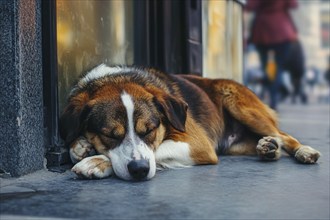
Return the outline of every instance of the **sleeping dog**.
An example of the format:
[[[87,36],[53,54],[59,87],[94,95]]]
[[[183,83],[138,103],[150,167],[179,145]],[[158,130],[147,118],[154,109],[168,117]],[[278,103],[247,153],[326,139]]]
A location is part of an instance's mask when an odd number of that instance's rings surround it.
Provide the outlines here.
[[[231,80],[219,79],[213,80],[191,75],[169,75],[155,69],[130,67],[111,67],[101,64],[82,77],[72,90],[65,108],[60,118],[60,133],[69,148],[70,157],[74,165],[72,169],[78,176],[86,178],[103,178],[114,175],[125,180],[149,180],[155,176],[157,168],[175,168],[206,164],[218,164],[218,154],[233,155],[257,155],[262,160],[272,161],[280,158],[282,148],[301,163],[312,164],[318,160],[320,154],[317,150],[302,144],[291,136],[279,130],[275,113],[258,99],[249,89]]]

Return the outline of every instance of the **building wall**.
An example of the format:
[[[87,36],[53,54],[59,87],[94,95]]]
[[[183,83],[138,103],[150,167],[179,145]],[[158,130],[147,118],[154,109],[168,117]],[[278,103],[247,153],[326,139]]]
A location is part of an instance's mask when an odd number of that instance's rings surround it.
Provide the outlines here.
[[[292,11],[293,19],[297,27],[299,33],[299,37],[301,41],[304,48],[306,59],[306,66],[308,67],[315,66],[323,71],[327,66],[328,57],[330,54],[329,48],[323,48],[321,38],[321,15],[322,11],[326,11],[330,14],[330,6],[329,2],[314,0],[298,0],[299,6],[297,9]]]
[[[242,25],[243,18],[242,5],[236,1],[225,1],[210,0],[206,1],[202,1],[203,7],[203,76],[210,78],[224,78],[233,79],[242,83],[243,63],[242,49],[243,45],[242,34],[243,23]]]
[[[41,37],[41,0],[11,0],[9,1],[0,1],[0,69],[1,77],[0,86],[0,171],[9,173],[13,176],[17,176],[43,168],[44,152],[43,119],[42,89],[42,68]]]

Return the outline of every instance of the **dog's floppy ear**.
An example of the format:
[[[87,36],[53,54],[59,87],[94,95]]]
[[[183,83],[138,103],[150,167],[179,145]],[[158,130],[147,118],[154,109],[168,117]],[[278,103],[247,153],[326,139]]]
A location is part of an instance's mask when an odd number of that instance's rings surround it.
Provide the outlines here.
[[[75,139],[79,137],[81,130],[83,121],[85,121],[89,113],[92,108],[93,103],[92,102],[88,102],[89,100],[88,96],[85,94],[79,94],[79,95],[72,97],[69,99],[69,103],[65,108],[61,116],[60,115],[59,127],[60,135],[63,140],[65,140],[65,144],[68,145],[72,143]]]
[[[171,125],[176,129],[182,132],[185,132],[185,125],[187,114],[188,104],[182,100],[171,95],[166,94],[162,94],[154,97],[154,101],[160,109],[160,110],[166,117]]]

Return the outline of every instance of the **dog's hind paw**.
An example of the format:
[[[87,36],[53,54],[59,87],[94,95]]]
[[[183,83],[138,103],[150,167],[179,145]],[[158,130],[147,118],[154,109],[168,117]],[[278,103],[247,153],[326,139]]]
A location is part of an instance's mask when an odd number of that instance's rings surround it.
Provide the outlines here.
[[[93,156],[85,158],[75,165],[71,170],[75,173],[76,173],[78,177],[82,178],[93,179],[98,179],[105,178],[111,175],[112,175],[113,169],[112,171],[112,166],[109,158],[103,155],[95,155],[97,156]]]
[[[320,153],[320,152],[316,150],[311,147],[303,145],[296,151],[295,156],[296,160],[302,163],[308,164],[312,164],[316,163],[321,154]]]
[[[278,160],[280,157],[281,153],[280,149],[280,145],[277,140],[273,137],[269,136],[265,137],[262,137],[264,138],[260,139],[256,148],[257,153],[262,160]]]

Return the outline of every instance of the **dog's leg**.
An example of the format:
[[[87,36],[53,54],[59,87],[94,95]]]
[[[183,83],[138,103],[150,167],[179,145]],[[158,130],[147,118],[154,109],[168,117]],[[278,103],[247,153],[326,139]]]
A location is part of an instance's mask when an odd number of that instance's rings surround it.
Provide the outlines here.
[[[70,150],[69,152],[72,163],[75,164],[82,160],[83,159],[89,156],[95,155],[96,153],[93,146],[87,141],[85,137],[81,136],[75,140],[70,146]]]
[[[103,155],[96,155],[94,156],[88,157],[83,159],[75,165],[72,169],[72,171],[76,173],[78,177],[82,178],[95,179],[105,178],[113,174],[112,166],[109,158]]]
[[[279,133],[274,137],[269,137],[271,136],[265,137],[260,140],[257,146],[257,150],[259,154],[260,155],[265,153],[263,151],[265,150],[268,158],[275,154],[275,155],[274,159],[278,159],[280,155],[278,151],[277,150],[281,147],[288,153],[292,156],[299,162],[303,163],[310,164],[316,163],[321,154],[320,153],[320,152],[316,150],[309,146],[303,145],[296,139],[289,135],[281,131],[279,131]],[[259,152],[263,152],[261,154]]]
[[[277,128],[277,121],[275,113],[265,105],[253,94],[248,90],[244,92],[244,88],[237,88],[233,84],[231,88],[230,86],[225,90],[221,92],[227,95],[223,99],[223,105],[227,110],[230,114],[233,117],[242,124],[247,127],[247,129],[261,138],[254,147],[257,154],[262,160],[279,160],[281,153],[281,138],[279,138],[279,132]],[[251,144],[247,146],[246,150],[250,151]],[[238,91],[241,89],[242,91]]]
[[[189,76],[184,76],[185,78],[194,83],[204,90],[208,95],[215,105],[219,107],[219,111],[222,112],[223,107],[239,122],[248,128],[254,133],[261,137],[265,137],[260,140],[257,146],[256,151],[262,159],[271,160],[275,160],[279,158],[280,154],[280,147],[282,146],[286,151],[297,159],[297,161],[304,163],[315,163],[321,154],[318,151],[308,146],[305,146],[301,144],[294,138],[280,131],[279,131],[275,112],[265,105],[261,101],[255,94],[244,86],[229,80],[206,80],[202,78]],[[244,153],[251,153],[250,148],[246,152],[243,145],[236,148],[241,150],[235,150],[235,155],[239,152]]]
[[[268,160],[277,160],[280,156],[280,148],[283,147],[290,155],[294,156],[296,160],[302,163],[315,163],[321,154],[318,151],[308,146],[302,145],[299,141],[287,134],[279,130],[278,128],[276,116],[274,112],[264,104],[249,90],[239,85],[231,84],[227,86],[220,88],[219,91],[222,95],[222,104],[231,115],[237,120],[248,128],[252,132],[264,138],[260,139],[256,148],[257,152],[261,159]]]
[[[287,153],[288,152],[291,156],[294,156],[296,160],[302,163],[312,164],[313,163],[317,162],[317,161],[320,156],[320,152],[316,150],[309,146],[303,145],[297,140],[291,136],[285,133],[280,131],[280,135],[279,135],[282,140],[283,144],[283,147]]]
[[[279,160],[281,153],[281,146],[285,150],[299,162],[308,164],[316,162],[320,156],[320,153],[316,150],[308,146],[303,145],[297,140],[291,136],[281,131],[277,128],[277,124],[276,119],[272,113],[266,111],[271,111],[267,107],[261,108],[252,112],[248,109],[244,109],[242,106],[239,110],[243,112],[233,112],[238,117],[244,118],[241,122],[245,125],[255,133],[263,137],[259,141],[256,148],[257,153],[262,160]],[[236,114],[245,114],[245,116],[238,115]],[[245,117],[248,115],[250,117]]]
[[[266,108],[256,110],[252,112],[248,109],[244,109],[242,106],[240,109],[241,112],[234,112],[238,118],[240,117],[244,120],[240,121],[255,133],[263,137],[259,141],[256,148],[257,153],[261,159],[266,160],[276,160],[280,158],[281,152],[281,147],[283,147],[290,155],[294,156],[297,161],[303,163],[315,163],[318,159],[320,157],[320,153],[316,150],[308,146],[303,145],[297,140],[291,136],[285,133],[280,131],[277,127],[277,123],[275,118],[272,113],[267,113],[268,109]],[[245,114],[245,116],[237,115],[238,114]]]

